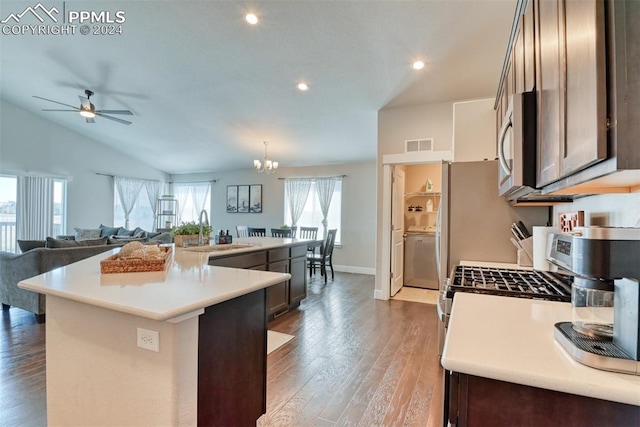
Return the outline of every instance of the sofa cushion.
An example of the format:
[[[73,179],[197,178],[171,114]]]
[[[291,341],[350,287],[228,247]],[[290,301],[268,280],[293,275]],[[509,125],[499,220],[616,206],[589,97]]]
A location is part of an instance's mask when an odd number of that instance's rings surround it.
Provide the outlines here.
[[[148,233],[144,230],[139,227],[136,227],[133,231],[133,237],[138,238],[146,238]]]
[[[101,232],[99,237],[107,237],[115,235],[117,235],[122,228],[123,230],[123,227],[111,227],[100,224],[99,228]]]
[[[84,246],[101,246],[106,245],[108,241],[107,237],[97,239],[79,240],[66,240],[56,239],[51,237],[47,237],[46,242],[46,248],[66,248]]]
[[[99,229],[89,229],[75,228],[75,240],[78,241],[94,239],[100,238],[101,236],[101,230]]]
[[[17,242],[21,252],[24,253],[30,250],[40,247],[45,247],[47,241],[43,240],[17,240]]]

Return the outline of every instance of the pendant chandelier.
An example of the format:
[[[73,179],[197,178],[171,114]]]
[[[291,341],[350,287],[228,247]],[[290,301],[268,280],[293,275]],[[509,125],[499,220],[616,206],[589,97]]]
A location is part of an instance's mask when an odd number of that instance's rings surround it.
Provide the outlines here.
[[[278,168],[278,161],[273,161],[268,159],[268,152],[267,150],[268,142],[264,140],[264,154],[263,161],[258,160],[254,160],[253,165],[257,172],[260,173],[264,172],[268,174],[275,173]]]

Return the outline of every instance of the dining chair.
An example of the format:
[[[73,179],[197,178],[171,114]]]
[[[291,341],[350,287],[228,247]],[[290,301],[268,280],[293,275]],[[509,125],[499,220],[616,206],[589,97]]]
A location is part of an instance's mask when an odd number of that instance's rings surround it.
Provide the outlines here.
[[[334,271],[332,263],[332,257],[337,231],[337,229],[328,230],[327,236],[321,249],[319,254],[311,253],[307,252],[307,258],[310,276],[318,265],[320,268],[321,275],[324,276],[324,282],[327,283],[327,264],[331,270],[332,276],[332,282],[334,279]]]
[[[313,240],[317,239],[318,227],[300,227],[299,230],[299,238],[304,239],[313,239]]]
[[[256,228],[248,227],[248,237],[266,237],[266,229],[264,228]]]
[[[236,226],[236,233],[238,238],[243,237],[248,237],[248,227],[246,226]]]
[[[274,237],[287,238],[291,238],[292,236],[292,231],[293,230],[289,229],[271,228],[271,236]]]

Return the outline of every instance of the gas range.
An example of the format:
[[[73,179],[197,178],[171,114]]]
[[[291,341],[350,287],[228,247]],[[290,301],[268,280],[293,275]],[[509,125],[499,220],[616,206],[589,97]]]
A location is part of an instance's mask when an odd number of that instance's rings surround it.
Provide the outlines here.
[[[543,272],[532,270],[521,270],[474,266],[462,266],[458,265],[452,270],[446,291],[446,298],[453,299],[455,292],[470,292],[484,294],[567,302],[571,302],[571,285],[573,277],[550,272]]]

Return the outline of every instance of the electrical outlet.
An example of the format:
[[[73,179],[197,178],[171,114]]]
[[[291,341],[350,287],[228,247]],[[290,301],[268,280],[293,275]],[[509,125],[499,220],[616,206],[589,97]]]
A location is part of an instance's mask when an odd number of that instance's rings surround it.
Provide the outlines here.
[[[137,346],[141,348],[156,352],[159,352],[159,333],[160,332],[141,328],[137,328]]]

